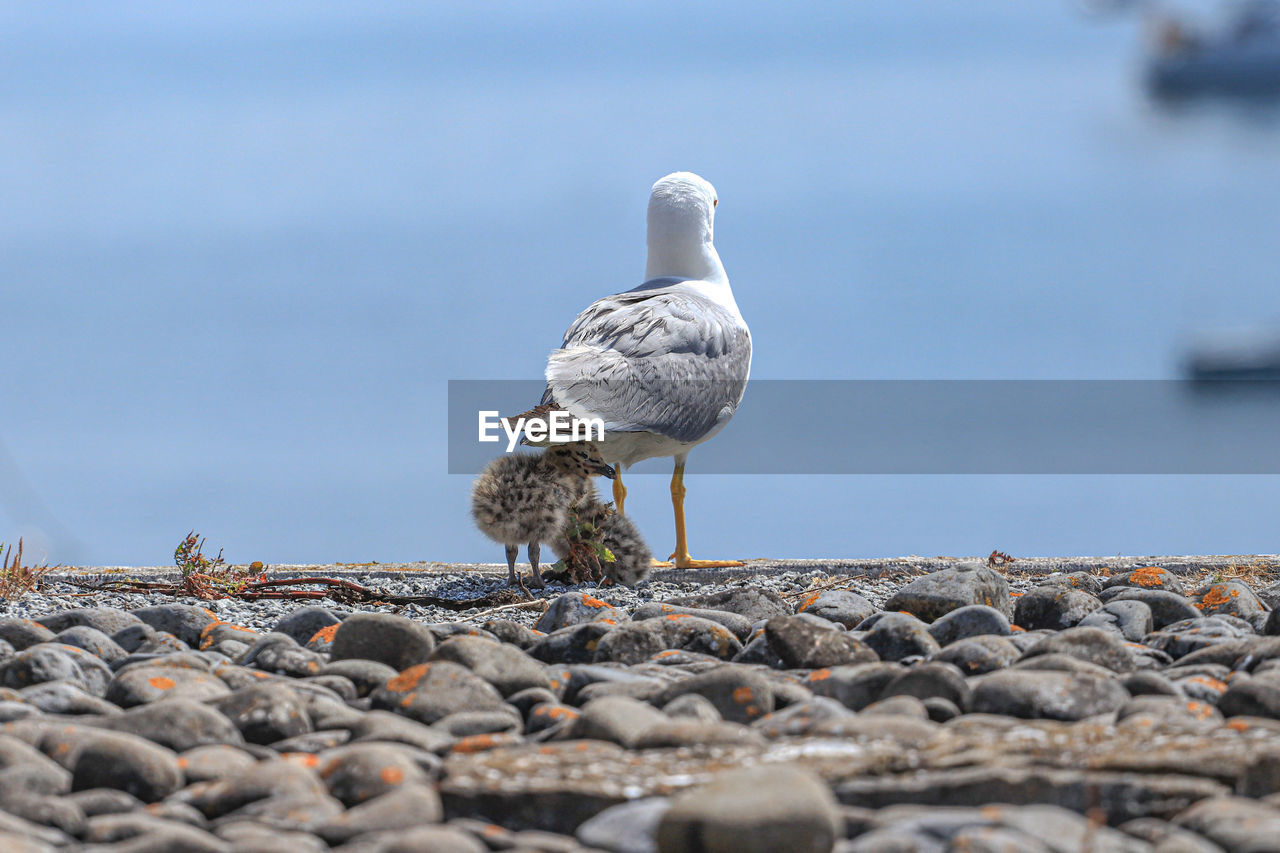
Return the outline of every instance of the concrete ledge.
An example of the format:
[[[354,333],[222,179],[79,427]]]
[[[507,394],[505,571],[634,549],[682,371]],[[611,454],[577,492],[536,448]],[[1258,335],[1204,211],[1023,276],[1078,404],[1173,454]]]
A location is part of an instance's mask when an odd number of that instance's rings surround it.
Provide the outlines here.
[[[986,561],[986,557],[925,557],[910,555],[896,558],[750,559],[743,568],[703,570],[656,569],[650,577],[657,580],[696,583],[721,582],[732,578],[798,572],[823,572],[833,575],[863,576],[871,578],[929,573],[966,560]],[[1082,556],[1015,559],[1012,563],[999,567],[1004,573],[1033,575],[1060,572],[1108,570],[1112,573],[1146,565],[1158,565],[1176,574],[1193,576],[1221,571],[1280,575],[1280,555],[1165,555],[1161,556]],[[486,563],[413,562],[409,563],[341,563],[321,565],[269,564],[264,569],[271,576],[308,576],[394,578],[417,574],[470,574],[506,576],[506,564]],[[178,577],[178,571],[172,566],[148,567],[99,566],[59,568],[49,573],[47,579],[124,576],[158,580]]]

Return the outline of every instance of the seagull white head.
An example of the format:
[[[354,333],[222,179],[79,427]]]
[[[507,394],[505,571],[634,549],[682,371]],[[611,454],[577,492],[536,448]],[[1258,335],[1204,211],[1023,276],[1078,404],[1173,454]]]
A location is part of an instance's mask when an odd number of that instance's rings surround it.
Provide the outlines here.
[[[702,177],[690,172],[675,172],[660,179],[653,185],[649,202],[647,222],[648,255],[646,278],[675,277],[719,282],[727,277],[713,244],[715,208],[719,201],[714,187]]]

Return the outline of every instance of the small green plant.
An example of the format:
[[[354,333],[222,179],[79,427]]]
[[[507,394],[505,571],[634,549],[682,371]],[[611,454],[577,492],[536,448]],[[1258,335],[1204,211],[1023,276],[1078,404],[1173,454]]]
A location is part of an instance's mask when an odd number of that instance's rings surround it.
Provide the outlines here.
[[[225,564],[221,548],[215,558],[206,557],[203,553],[205,538],[196,533],[193,529],[184,539],[174,551],[174,561],[184,577],[194,574],[201,574],[210,572]]]
[[[18,541],[16,555],[12,544],[7,547],[0,541],[0,599],[9,600],[16,600],[35,590],[38,586],[43,576],[54,567],[45,565],[39,566],[24,566],[23,561],[23,541],[21,536]]]
[[[220,549],[217,556],[211,558],[203,554],[205,539],[192,530],[174,551],[174,560],[182,575],[182,586],[186,593],[200,599],[216,599],[232,597],[244,591],[248,585],[264,579],[263,564],[259,561],[243,567],[227,565]]]
[[[587,581],[600,581],[603,577],[603,564],[615,562],[615,556],[601,541],[602,532],[599,526],[604,517],[613,512],[612,506],[593,505],[581,513],[576,506],[572,510],[564,533],[569,546],[569,555],[552,566],[552,572],[563,572],[567,582],[575,584]]]

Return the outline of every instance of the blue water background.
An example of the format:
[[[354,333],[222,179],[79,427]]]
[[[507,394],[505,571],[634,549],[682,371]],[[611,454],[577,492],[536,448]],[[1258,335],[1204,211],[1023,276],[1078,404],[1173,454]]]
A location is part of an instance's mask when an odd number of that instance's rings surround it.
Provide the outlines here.
[[[23,535],[49,561],[158,565],[192,527],[236,561],[499,560],[502,552],[469,526],[466,477],[446,475],[444,389],[449,378],[536,378],[571,317],[595,297],[639,284],[644,265],[644,207],[650,182],[673,169],[697,170],[718,186],[717,243],[755,340],[756,378],[1172,378],[1187,335],[1209,326],[1280,322],[1280,110],[1255,103],[1153,104],[1138,85],[1141,34],[1136,20],[1092,21],[1069,1],[932,0],[849,3],[428,3],[0,4],[0,540]],[[688,508],[694,556],[867,556],[904,554],[1277,552],[1277,477],[699,476],[696,450],[690,461]],[[632,477],[628,507],[658,552],[673,540],[665,475]]]

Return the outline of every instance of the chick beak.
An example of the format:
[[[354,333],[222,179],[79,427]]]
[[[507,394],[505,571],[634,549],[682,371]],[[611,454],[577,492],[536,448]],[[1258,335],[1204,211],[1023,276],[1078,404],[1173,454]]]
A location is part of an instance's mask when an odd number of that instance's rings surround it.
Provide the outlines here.
[[[591,470],[595,473],[605,477],[611,480],[616,478],[616,471],[614,467],[603,462],[596,463],[594,461],[591,465]]]

